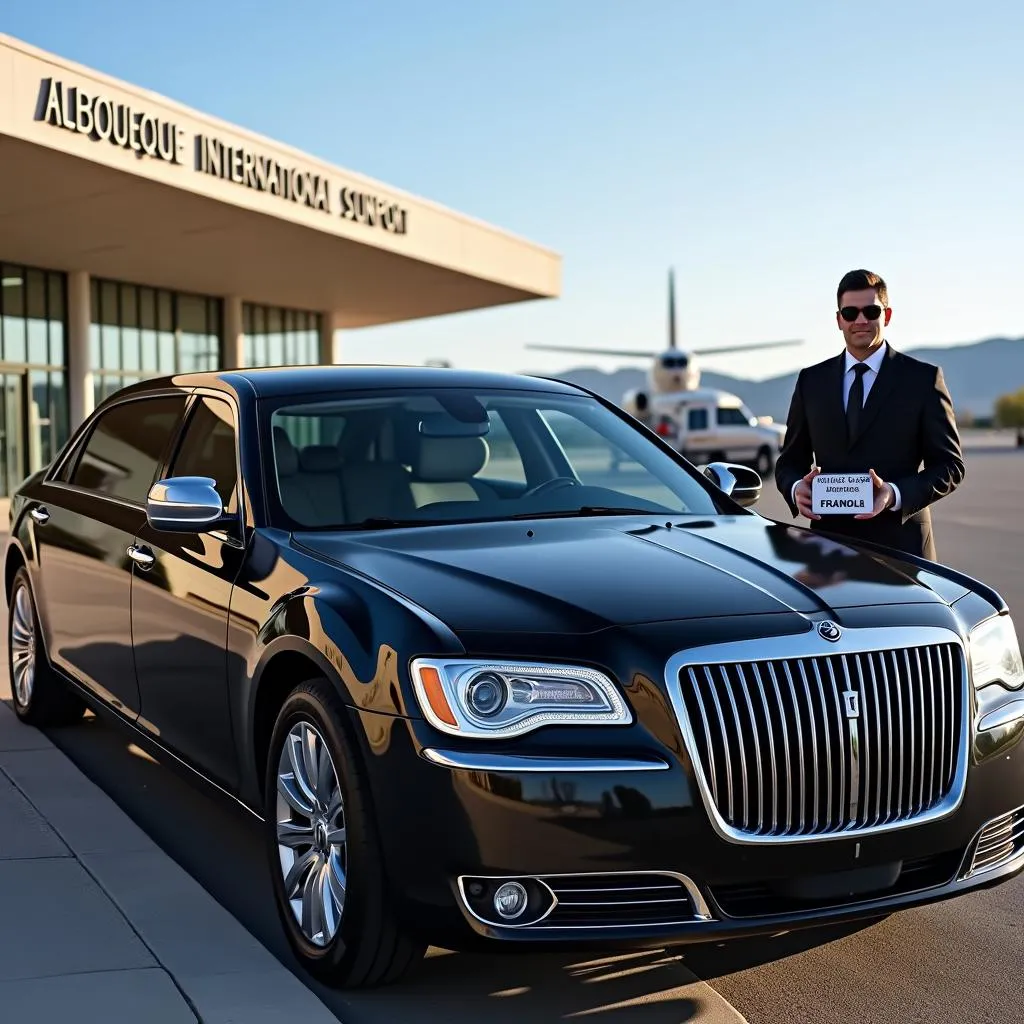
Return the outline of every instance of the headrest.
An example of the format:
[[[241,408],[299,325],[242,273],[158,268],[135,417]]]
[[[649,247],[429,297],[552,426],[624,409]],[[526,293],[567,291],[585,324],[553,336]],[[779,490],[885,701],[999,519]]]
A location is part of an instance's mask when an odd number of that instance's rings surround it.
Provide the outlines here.
[[[486,466],[489,458],[489,446],[483,437],[432,437],[420,436],[414,476],[421,481],[445,482],[464,481],[474,476]]]
[[[298,472],[299,465],[297,452],[287,432],[280,426],[275,426],[273,430],[274,454],[279,477],[291,476]]]
[[[333,445],[310,445],[303,448],[299,454],[299,464],[302,470],[308,472],[327,472],[335,470],[341,465],[341,455],[337,447]]]

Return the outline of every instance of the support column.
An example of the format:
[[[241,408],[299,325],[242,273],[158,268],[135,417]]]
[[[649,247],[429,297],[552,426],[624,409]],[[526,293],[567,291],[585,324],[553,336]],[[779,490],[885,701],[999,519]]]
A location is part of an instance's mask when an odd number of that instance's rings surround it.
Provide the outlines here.
[[[67,276],[67,288],[68,302],[67,317],[68,339],[66,356],[67,364],[67,384],[69,403],[70,431],[74,431],[93,411],[95,404],[95,396],[90,347],[91,307],[90,275],[84,271],[72,271]]]
[[[320,336],[318,360],[321,365],[331,365],[340,362],[340,334],[339,315],[333,312],[325,312],[321,314],[320,326]]]
[[[224,323],[223,354],[223,369],[230,369],[241,368],[244,364],[244,351],[243,308],[242,300],[237,296],[223,297]]]

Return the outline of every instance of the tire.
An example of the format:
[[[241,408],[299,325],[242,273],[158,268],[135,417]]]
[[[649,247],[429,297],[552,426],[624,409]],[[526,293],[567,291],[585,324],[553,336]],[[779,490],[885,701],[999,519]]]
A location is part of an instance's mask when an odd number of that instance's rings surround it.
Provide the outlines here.
[[[771,474],[774,467],[774,462],[770,448],[765,445],[758,450],[755,461],[754,469],[764,478]]]
[[[264,809],[266,846],[278,915],[292,948],[302,965],[318,979],[337,988],[367,988],[397,982],[421,961],[427,947],[401,926],[390,900],[365,774],[348,738],[344,707],[327,679],[317,678],[301,683],[287,698],[275,722],[266,768]],[[310,788],[308,771],[298,786],[286,746],[312,737],[316,750],[326,750],[330,761],[323,774],[330,784],[318,786],[319,809],[329,804],[327,815],[317,814],[307,794]],[[296,910],[285,894],[288,870],[296,876],[289,889],[298,898]],[[325,887],[319,900],[308,884],[318,873]],[[279,846],[279,827],[286,824],[293,847]],[[289,802],[281,793],[290,789]],[[307,860],[305,868],[294,867]]]
[[[15,575],[8,604],[8,666],[13,706],[16,714],[24,723],[40,728],[71,724],[82,719],[86,709],[85,703],[50,666],[42,639],[31,583],[26,569],[23,565]]]

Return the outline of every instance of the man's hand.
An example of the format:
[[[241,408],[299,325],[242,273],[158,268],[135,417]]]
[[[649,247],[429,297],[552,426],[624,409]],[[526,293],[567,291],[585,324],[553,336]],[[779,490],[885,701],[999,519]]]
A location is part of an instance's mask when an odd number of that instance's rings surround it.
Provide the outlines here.
[[[822,517],[812,512],[812,493],[811,482],[820,472],[819,467],[814,466],[811,471],[800,480],[795,489],[794,496],[798,511],[808,519],[818,520]]]
[[[873,485],[874,501],[872,511],[868,513],[856,514],[854,518],[860,520],[873,518],[895,504],[895,493],[891,485],[882,480],[872,468],[870,474]]]

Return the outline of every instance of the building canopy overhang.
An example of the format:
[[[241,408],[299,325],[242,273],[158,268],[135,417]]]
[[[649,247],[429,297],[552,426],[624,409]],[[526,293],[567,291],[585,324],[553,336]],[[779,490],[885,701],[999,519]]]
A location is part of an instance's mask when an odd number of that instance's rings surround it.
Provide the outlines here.
[[[0,35],[0,161],[0,259],[162,287],[332,313],[337,328],[365,326],[558,296],[561,285],[561,260],[551,251],[463,215],[343,169]]]

